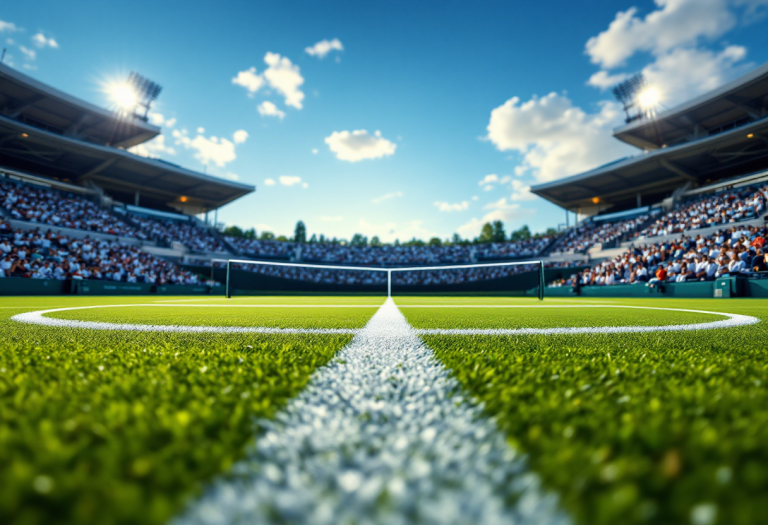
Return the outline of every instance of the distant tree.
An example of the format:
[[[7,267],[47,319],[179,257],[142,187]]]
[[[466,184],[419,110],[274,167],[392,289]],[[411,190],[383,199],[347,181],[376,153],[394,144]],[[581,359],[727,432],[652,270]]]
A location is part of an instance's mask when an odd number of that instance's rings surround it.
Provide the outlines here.
[[[319,243],[326,243],[327,241],[327,240],[324,234],[320,234],[319,239]]]
[[[317,243],[318,242],[316,234],[313,233],[308,242],[311,244]]]
[[[287,242],[290,240],[284,235],[280,235],[274,240],[278,241],[283,242]]]
[[[306,227],[303,221],[299,220],[296,224],[295,229],[294,238],[293,240],[298,243],[306,243]]]
[[[458,233],[454,233],[451,240],[452,244],[457,244],[455,245],[461,244],[464,242],[461,237]]]
[[[400,246],[401,244],[399,240],[400,239],[395,239],[394,243],[392,244],[395,246]]]
[[[531,238],[531,233],[529,228],[526,224],[519,229],[515,231],[510,234],[510,241],[516,242],[528,240]]]
[[[485,243],[492,242],[493,238],[493,226],[489,223],[485,223],[482,228],[480,236],[476,240],[476,242]]]
[[[370,246],[374,247],[378,247],[382,246],[382,244],[379,237],[377,236],[373,236],[370,241]]]
[[[442,246],[443,243],[442,243],[441,239],[437,237],[434,237],[430,239],[428,243],[429,246]]]
[[[238,227],[233,225],[234,226],[229,226],[224,229],[223,232],[224,235],[233,237],[238,238],[243,238],[244,235],[242,230]]]
[[[506,234],[503,222],[499,220],[495,220],[492,225],[492,232],[491,236],[493,242],[502,242],[506,240]]]
[[[368,238],[362,235],[362,234],[357,233],[355,234],[354,234],[350,242],[351,247],[352,246],[367,246],[368,242]]]
[[[401,245],[406,246],[412,246],[419,247],[424,246],[427,244],[425,242],[421,240],[414,237],[409,241],[406,242]]]
[[[554,227],[550,227],[546,230],[544,235],[548,236],[552,236],[557,235],[558,232],[557,229],[553,228]]]
[[[257,235],[255,230],[254,228],[250,228],[249,230],[244,231],[243,236],[244,238],[249,240],[253,240],[257,239]]]
[[[272,232],[264,231],[263,231],[260,237],[261,240],[275,240],[275,236]]]

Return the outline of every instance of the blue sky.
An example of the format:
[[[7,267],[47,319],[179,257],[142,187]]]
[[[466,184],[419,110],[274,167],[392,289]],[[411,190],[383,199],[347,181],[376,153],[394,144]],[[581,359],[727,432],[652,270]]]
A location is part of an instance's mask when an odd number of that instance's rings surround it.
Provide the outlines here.
[[[46,83],[102,106],[112,103],[102,87],[134,70],[164,85],[152,119],[163,126],[163,138],[140,151],[190,168],[256,185],[257,192],[219,210],[219,221],[289,235],[298,219],[305,220],[309,232],[349,238],[352,234],[379,235],[382,240],[475,235],[485,220],[502,219],[510,231],[526,224],[537,231],[565,222],[564,211],[528,193],[529,185],[566,176],[636,152],[612,139],[609,131],[623,120],[608,88],[626,75],[641,71],[657,86],[667,107],[733,78],[768,60],[767,0],[713,0],[485,2],[313,2],[91,1],[45,2],[30,0],[0,6],[0,36],[7,50],[6,62]]]

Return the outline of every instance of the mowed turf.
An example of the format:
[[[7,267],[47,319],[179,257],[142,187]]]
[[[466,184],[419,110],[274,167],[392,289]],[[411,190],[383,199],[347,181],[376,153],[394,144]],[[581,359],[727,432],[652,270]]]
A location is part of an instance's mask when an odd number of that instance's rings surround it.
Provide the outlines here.
[[[702,323],[725,320],[723,316],[706,313],[686,312],[673,312],[661,310],[625,308],[620,306],[572,305],[565,305],[555,308],[533,304],[504,307],[497,305],[485,308],[475,305],[471,307],[438,307],[407,305],[401,305],[402,310],[415,328],[470,329],[504,329],[572,327],[657,326]]]
[[[528,455],[531,468],[541,476],[547,487],[560,493],[564,506],[580,524],[765,524],[768,496],[768,301],[753,299],[711,300],[607,300],[603,303],[720,311],[755,316],[763,321],[757,325],[708,331],[540,336],[427,336],[423,338],[463,385],[496,418],[513,446]],[[404,316],[419,328],[486,327],[497,320],[515,327],[522,322],[507,320],[507,316],[525,316],[525,323],[542,323],[527,312],[476,308],[454,309],[403,308]],[[649,311],[583,308],[579,320],[567,309],[550,311],[549,326],[604,326],[609,319],[618,325],[643,324]],[[460,304],[461,300],[438,298],[400,298],[398,304]],[[660,313],[662,324],[704,320],[674,312]],[[497,299],[472,300],[473,304],[540,304],[533,300]],[[546,300],[544,304],[576,304],[572,301]]]
[[[127,323],[359,328],[372,316],[383,297],[274,297],[242,298],[57,297],[0,299],[0,327],[5,338],[0,346],[0,523],[164,523],[211,478],[225,474],[253,440],[255,419],[269,416],[305,386],[313,370],[329,361],[352,336],[158,333],[50,328],[9,322],[11,315],[32,310],[116,303],[127,307],[50,313],[50,317]],[[768,494],[768,300],[538,300],[491,297],[395,297],[407,319],[419,328],[494,328],[679,324],[723,320],[720,316],[614,308],[515,309],[497,308],[410,308],[405,305],[634,305],[717,311],[753,315],[765,321],[753,326],[700,332],[553,336],[429,336],[423,338],[464,386],[496,418],[513,446],[529,457],[530,466],[561,498],[569,513],[583,524],[649,523],[744,524],[763,523]],[[289,305],[368,305],[372,308],[285,308]],[[214,308],[218,305],[267,305],[272,308]],[[152,302],[172,307],[136,306]]]
[[[13,315],[31,310],[117,303],[146,303],[157,298],[98,297],[0,298],[0,328],[4,337],[0,350],[0,523],[27,524],[74,523],[164,523],[212,477],[226,473],[253,439],[256,418],[267,417],[304,387],[313,371],[327,362],[352,336],[320,335],[195,334],[81,330],[27,325],[8,320]],[[289,322],[320,327],[363,326],[377,308],[317,309],[312,319],[291,308],[270,315],[255,307],[241,311],[184,313],[182,308],[131,307],[97,310],[113,316],[124,314],[120,322],[146,322],[162,311],[164,323],[203,323],[210,314],[210,324],[247,323],[251,315],[257,323],[278,323],[278,316],[293,315]],[[237,299],[226,304],[271,303],[275,304],[304,303],[301,298]],[[322,304],[381,303],[382,299],[332,298],[311,298]],[[98,311],[78,310],[76,318],[84,319]],[[190,298],[179,298],[181,306]]]
[[[46,317],[59,319],[119,323],[161,325],[270,327],[283,328],[362,328],[378,307],[378,305],[360,305],[352,307],[340,306],[324,307],[311,305],[287,307],[279,305],[275,306],[266,304],[213,306],[194,304],[164,304],[129,305],[117,307],[61,311],[49,313]]]

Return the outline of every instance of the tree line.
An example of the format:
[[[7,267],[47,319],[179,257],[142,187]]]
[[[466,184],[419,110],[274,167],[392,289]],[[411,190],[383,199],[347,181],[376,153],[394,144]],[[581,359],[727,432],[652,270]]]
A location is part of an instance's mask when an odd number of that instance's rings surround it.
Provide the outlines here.
[[[315,243],[348,245],[362,247],[366,246],[377,247],[388,245],[399,246],[442,246],[480,244],[496,242],[519,242],[557,234],[557,229],[549,228],[544,232],[532,233],[526,224],[507,235],[503,222],[498,220],[484,224],[479,235],[473,239],[465,239],[455,232],[451,238],[443,239],[433,237],[426,241],[414,238],[401,243],[397,238],[393,243],[383,243],[378,236],[368,237],[358,233],[354,234],[350,240],[313,234],[307,239],[307,231],[305,223],[300,220],[296,225],[293,237],[289,238],[283,235],[275,236],[272,232],[263,231],[259,236],[254,228],[244,230],[236,226],[228,226],[221,232],[225,235],[233,237],[254,240],[292,242],[313,244]]]

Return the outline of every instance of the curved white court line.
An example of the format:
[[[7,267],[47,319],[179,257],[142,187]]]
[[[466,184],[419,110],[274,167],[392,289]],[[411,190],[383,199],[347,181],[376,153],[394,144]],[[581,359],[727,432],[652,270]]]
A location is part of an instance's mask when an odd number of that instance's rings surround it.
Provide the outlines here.
[[[706,314],[727,317],[723,320],[703,323],[651,326],[620,326],[496,329],[415,329],[418,335],[549,335],[582,334],[639,333],[676,331],[689,331],[719,329],[750,325],[760,322],[758,318],[744,315],[687,309],[635,306],[601,305],[458,305],[405,305],[401,307],[446,308],[613,308],[639,309]],[[178,307],[178,305],[158,304],[119,304],[61,308],[28,312],[15,315],[11,319],[17,322],[53,327],[74,328],[97,330],[112,330],[154,332],[217,333],[302,334],[356,335],[361,329],[333,328],[287,328],[265,327],[162,325],[117,323],[71,320],[45,317],[45,314],[65,311],[125,307]],[[232,308],[299,307],[314,307],[309,305],[184,305],[184,307]],[[322,305],[328,308],[379,308],[375,306],[362,305]]]

